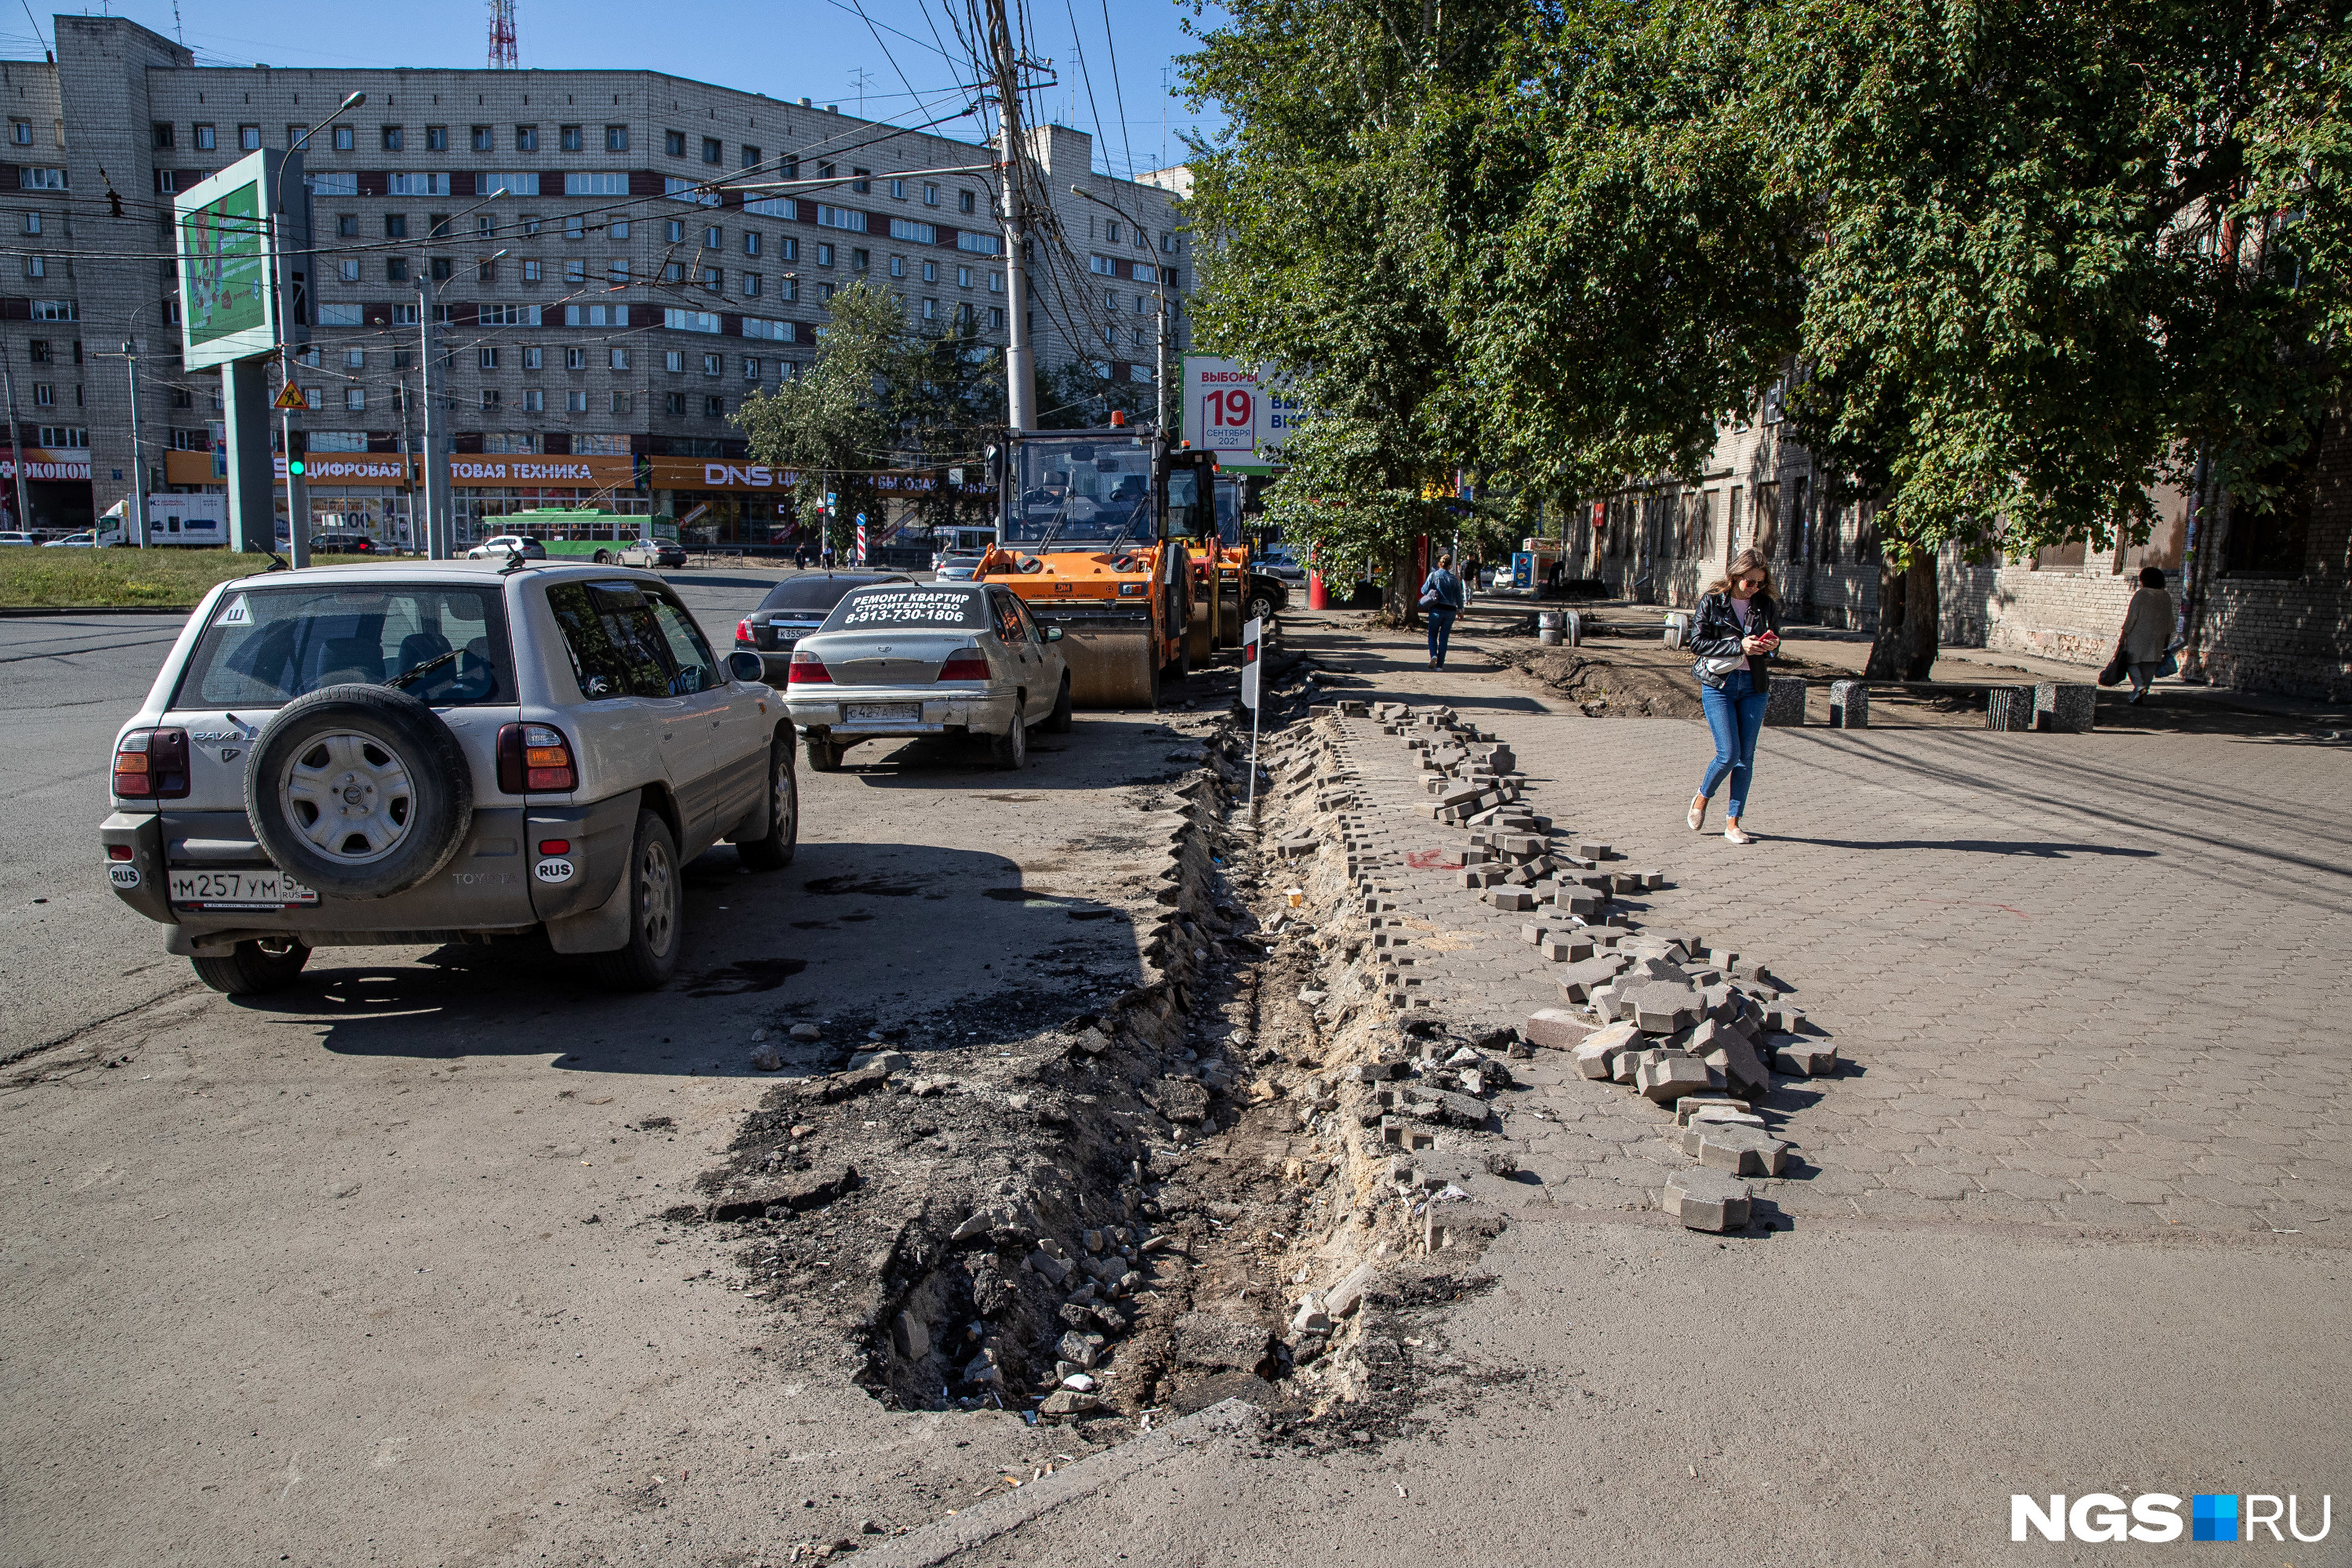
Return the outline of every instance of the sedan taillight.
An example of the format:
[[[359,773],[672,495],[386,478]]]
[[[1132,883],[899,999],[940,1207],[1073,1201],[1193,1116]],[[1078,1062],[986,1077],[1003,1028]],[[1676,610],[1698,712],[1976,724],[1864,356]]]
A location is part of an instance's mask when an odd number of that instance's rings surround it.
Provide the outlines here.
[[[739,621],[736,632],[736,639],[739,647],[749,647],[754,645],[755,639],[751,621],[746,617]]]
[[[788,669],[788,685],[799,684],[833,683],[833,678],[817,654],[804,650],[797,650],[793,654]]]
[[[188,737],[185,730],[172,728],[131,731],[119,741],[113,764],[113,792],[118,798],[142,799],[186,797],[190,793]]]
[[[950,652],[936,678],[940,681],[959,680],[988,680],[991,673],[985,658],[981,650],[973,646]]]
[[[578,769],[565,735],[551,726],[518,723],[501,726],[497,738],[499,782],[501,792],[511,795],[532,793],[571,793],[578,788]]]

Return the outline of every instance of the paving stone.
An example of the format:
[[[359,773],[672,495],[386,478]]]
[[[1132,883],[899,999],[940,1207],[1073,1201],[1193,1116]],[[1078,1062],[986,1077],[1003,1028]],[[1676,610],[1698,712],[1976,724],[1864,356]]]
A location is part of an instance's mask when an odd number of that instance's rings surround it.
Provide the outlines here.
[[[1682,1152],[1706,1166],[1724,1170],[1734,1175],[1767,1176],[1780,1174],[1787,1157],[1788,1145],[1756,1128],[1711,1121],[1694,1121],[1683,1133]]]
[[[1718,1086],[1705,1063],[1678,1054],[1670,1057],[1659,1052],[1662,1059],[1642,1066],[1635,1077],[1635,1088],[1646,1098],[1660,1103],[1669,1103],[1687,1093],[1703,1092]]]
[[[1529,1044],[1555,1049],[1571,1049],[1582,1044],[1594,1030],[1590,1023],[1562,1009],[1542,1008],[1528,1016],[1519,1026],[1523,1037]]]
[[[1717,1233],[1746,1226],[1750,1217],[1751,1193],[1747,1184],[1712,1169],[1697,1168],[1675,1173],[1667,1178],[1661,1200],[1662,1206],[1688,1228]]]
[[[1773,1067],[1783,1073],[1809,1078],[1827,1076],[1837,1071],[1838,1058],[1835,1048],[1826,1043],[1791,1036],[1779,1036],[1771,1040]]]

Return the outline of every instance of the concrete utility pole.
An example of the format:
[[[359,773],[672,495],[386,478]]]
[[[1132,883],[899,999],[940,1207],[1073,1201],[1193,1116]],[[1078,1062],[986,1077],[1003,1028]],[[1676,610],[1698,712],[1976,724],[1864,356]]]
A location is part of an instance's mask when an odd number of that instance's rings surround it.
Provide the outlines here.
[[[132,480],[130,516],[132,537],[138,548],[144,550],[150,544],[146,479],[141,435],[137,372],[138,359],[136,339],[124,341],[123,347],[129,381]]]
[[[1004,0],[989,0],[988,15],[1000,112],[1003,211],[1002,215],[1010,293],[1006,357],[1009,420],[1015,432],[1034,427],[1034,363],[1027,320],[1026,202],[1020,173],[1022,165],[1019,65],[1007,16]]]
[[[444,437],[436,416],[435,363],[436,351],[434,330],[436,307],[429,262],[420,273],[417,283],[420,307],[422,404],[425,533],[428,558],[438,561],[453,558],[453,545],[447,512],[448,470],[440,448]]]
[[[19,531],[30,531],[33,526],[29,510],[26,478],[26,452],[18,418],[18,407],[13,375],[13,364],[7,355],[5,344],[0,344],[0,380],[4,380],[8,414],[16,505],[16,526]]]

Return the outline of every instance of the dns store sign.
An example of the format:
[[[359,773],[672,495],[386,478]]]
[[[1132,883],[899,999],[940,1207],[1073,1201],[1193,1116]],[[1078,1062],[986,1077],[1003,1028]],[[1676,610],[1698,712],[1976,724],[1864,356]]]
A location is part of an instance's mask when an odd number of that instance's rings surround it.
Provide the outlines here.
[[[2160,1543],[2179,1540],[2185,1532],[2196,1542],[2294,1542],[2310,1544],[2326,1541],[2332,1527],[2332,1496],[2319,1498],[2315,1532],[2306,1533],[2304,1527],[2312,1510],[2297,1497],[2258,1494],[2194,1494],[2186,1500],[2188,1521],[2182,1520],[2184,1499],[2171,1494],[2142,1493],[2128,1501],[2116,1495],[2094,1493],[2069,1499],[2062,1493],[2041,1497],[2013,1493],[2011,1499],[2011,1541],[2021,1543],[2036,1537],[2050,1542]]]

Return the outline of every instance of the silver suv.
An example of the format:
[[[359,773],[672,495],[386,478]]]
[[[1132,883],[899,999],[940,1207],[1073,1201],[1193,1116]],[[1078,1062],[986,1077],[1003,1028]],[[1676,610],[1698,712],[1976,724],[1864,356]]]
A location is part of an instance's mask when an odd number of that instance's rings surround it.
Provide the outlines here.
[[[122,901],[168,928],[168,950],[189,957],[205,984],[236,995],[291,984],[315,946],[439,943],[544,930],[557,952],[600,954],[599,975],[625,989],[657,988],[674,971],[682,940],[680,867],[723,838],[755,869],[778,869],[793,857],[799,820],[793,724],[752,654],[719,658],[675,592],[652,574],[611,566],[515,564],[354,565],[250,577],[215,587],[188,620],[140,710],[118,734],[112,774],[113,812],[100,828],[110,878]]]

